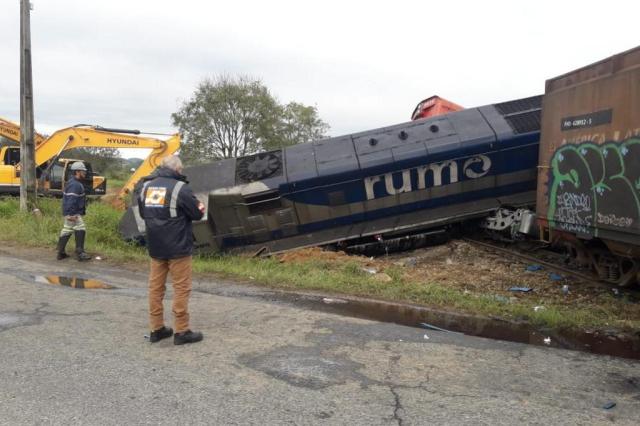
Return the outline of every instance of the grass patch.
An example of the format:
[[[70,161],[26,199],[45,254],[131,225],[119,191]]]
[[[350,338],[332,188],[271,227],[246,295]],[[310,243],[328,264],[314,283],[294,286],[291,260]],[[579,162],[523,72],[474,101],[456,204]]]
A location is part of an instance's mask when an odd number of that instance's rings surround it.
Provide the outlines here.
[[[0,240],[16,242],[26,246],[55,248],[63,222],[60,199],[43,198],[38,200],[38,206],[43,216],[38,218],[28,213],[19,212],[19,199],[12,197],[0,198],[0,225],[3,229]],[[144,259],[147,255],[144,249],[125,242],[119,236],[117,228],[122,213],[110,206],[93,200],[87,207],[88,214],[84,217],[87,228],[87,233],[85,245],[89,252],[98,253],[115,261]],[[71,241],[67,250],[74,246]]]
[[[637,305],[606,295],[600,296],[595,304],[582,305],[570,304],[554,304],[534,295],[512,302],[487,294],[469,294],[461,289],[409,277],[402,266],[392,266],[384,269],[388,279],[381,281],[371,274],[364,271],[358,260],[344,256],[339,258],[313,258],[283,263],[276,257],[259,259],[242,256],[220,254],[195,257],[194,270],[199,273],[217,275],[282,289],[310,290],[420,304],[448,310],[526,320],[540,326],[577,329],[610,327],[627,330],[640,328],[640,317]],[[0,239],[28,246],[52,248],[52,255],[62,224],[61,201],[53,199],[39,199],[39,207],[43,214],[41,218],[19,212],[19,202],[17,198],[0,198],[0,224],[3,230]],[[118,234],[117,227],[122,213],[107,204],[97,201],[90,203],[85,221],[87,225],[87,250],[93,253],[98,253],[114,262],[131,261],[147,262],[146,249],[123,242]],[[546,309],[534,311],[535,305],[544,305]]]

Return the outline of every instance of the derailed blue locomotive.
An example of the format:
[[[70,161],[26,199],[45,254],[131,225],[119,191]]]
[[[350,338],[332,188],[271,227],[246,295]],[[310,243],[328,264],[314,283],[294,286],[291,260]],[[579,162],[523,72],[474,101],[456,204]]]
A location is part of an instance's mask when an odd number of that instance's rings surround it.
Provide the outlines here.
[[[281,150],[226,160],[185,170],[197,192],[208,193],[207,220],[194,225],[195,245],[202,251],[262,251],[274,253],[296,248],[337,243],[347,245],[424,235],[450,224],[486,216],[502,206],[535,206],[535,198],[540,126],[541,95],[528,98],[476,108],[369,131],[288,147]]]

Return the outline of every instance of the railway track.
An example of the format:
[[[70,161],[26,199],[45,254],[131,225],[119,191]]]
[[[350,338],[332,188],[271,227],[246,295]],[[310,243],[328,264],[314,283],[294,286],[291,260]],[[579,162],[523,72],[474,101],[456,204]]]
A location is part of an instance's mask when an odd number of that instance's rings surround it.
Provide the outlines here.
[[[576,278],[577,278],[583,281],[603,287],[612,287],[612,285],[601,281],[593,275],[576,270],[544,259],[539,256],[535,256],[523,253],[517,249],[512,247],[505,247],[495,242],[489,242],[485,240],[481,240],[474,238],[466,237],[462,239],[471,244],[498,252],[505,254],[512,257],[532,263],[538,264],[547,268],[552,271]]]

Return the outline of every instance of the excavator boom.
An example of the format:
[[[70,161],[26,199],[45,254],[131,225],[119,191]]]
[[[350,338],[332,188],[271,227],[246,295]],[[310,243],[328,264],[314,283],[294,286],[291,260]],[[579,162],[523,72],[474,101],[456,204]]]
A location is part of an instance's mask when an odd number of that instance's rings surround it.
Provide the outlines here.
[[[116,204],[122,207],[126,196],[132,191],[136,183],[143,177],[152,173],[159,165],[163,158],[176,152],[180,147],[180,137],[177,133],[172,135],[166,140],[145,136],[138,130],[113,129],[87,125],[79,125],[56,131],[48,139],[36,133],[35,162],[37,167],[43,168],[48,163],[49,167],[56,163],[64,151],[76,148],[101,148],[124,149],[138,148],[143,149],[151,149],[151,151],[117,194]],[[0,118],[0,135],[18,143],[20,139],[20,129],[19,125]],[[17,171],[20,165],[5,164],[6,167],[15,167]],[[18,176],[15,170],[11,175]]]
[[[17,143],[21,142],[20,141],[21,135],[20,130],[20,126],[6,119],[0,118],[0,136],[2,136]],[[38,133],[34,133],[35,142],[36,147],[47,139],[42,135]]]
[[[133,189],[139,179],[153,172],[163,158],[176,152],[180,147],[180,138],[179,134],[174,134],[167,140],[163,140],[144,136],[140,136],[140,131],[117,129],[108,129],[95,126],[86,126],[82,125],[59,130],[54,133],[43,143],[36,147],[35,155],[36,165],[40,165],[57,156],[63,151],[76,148],[102,148],[125,149],[137,148],[141,149],[150,148],[151,152],[125,184],[118,194],[118,199],[124,199]]]

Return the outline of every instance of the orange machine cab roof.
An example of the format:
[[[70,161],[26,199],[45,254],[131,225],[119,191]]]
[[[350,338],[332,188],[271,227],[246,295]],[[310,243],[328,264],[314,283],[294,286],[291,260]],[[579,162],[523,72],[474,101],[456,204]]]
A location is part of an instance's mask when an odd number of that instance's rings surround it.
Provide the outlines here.
[[[411,119],[414,120],[446,114],[450,112],[460,111],[465,108],[438,96],[432,96],[423,100],[417,105],[412,114]]]

